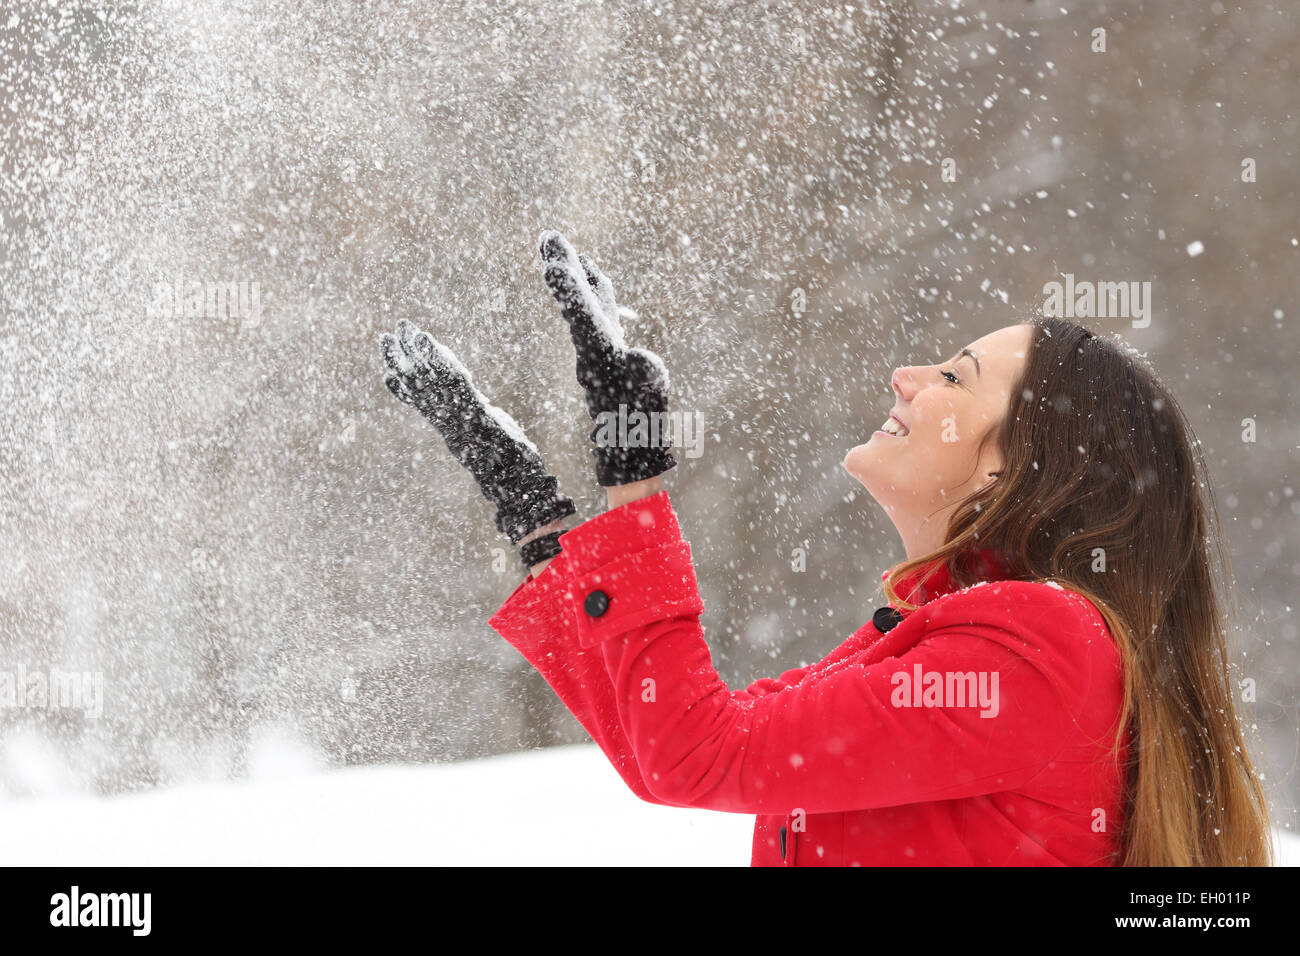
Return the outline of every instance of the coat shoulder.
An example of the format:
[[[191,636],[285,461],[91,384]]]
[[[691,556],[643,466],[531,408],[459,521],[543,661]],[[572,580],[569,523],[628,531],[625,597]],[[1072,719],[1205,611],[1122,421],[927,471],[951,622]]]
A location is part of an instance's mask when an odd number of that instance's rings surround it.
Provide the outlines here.
[[[1064,583],[1014,580],[1000,580],[980,583],[939,597],[926,605],[932,626],[962,623],[1010,626],[1014,630],[1043,630],[1058,634],[1063,630],[1110,633],[1104,617],[1093,602]]]
[[[927,638],[951,637],[975,637],[998,646],[1032,668],[1026,671],[1008,663],[998,669],[1007,679],[1034,680],[1031,673],[1046,680],[1055,690],[1072,723],[1082,730],[1084,744],[1109,738],[1124,701],[1124,665],[1122,652],[1098,608],[1082,594],[1061,583],[1004,580],[984,583],[937,598],[923,607],[933,609],[924,626]]]

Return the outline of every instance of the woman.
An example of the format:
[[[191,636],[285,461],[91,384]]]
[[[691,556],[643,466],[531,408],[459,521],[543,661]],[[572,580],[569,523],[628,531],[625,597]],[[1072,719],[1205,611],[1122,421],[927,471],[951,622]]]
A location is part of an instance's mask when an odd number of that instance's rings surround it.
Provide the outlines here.
[[[820,662],[732,691],[711,666],[692,561],[659,475],[675,466],[665,441],[644,441],[652,432],[610,424],[643,423],[667,411],[667,375],[658,356],[625,345],[610,282],[556,233],[541,239],[546,279],[569,325],[591,416],[597,481],[607,488],[609,511],[566,532],[561,527],[574,509],[513,419],[488,404],[450,352],[405,322],[383,344],[390,390],[428,416],[475,478],[531,571],[490,622],[538,669],[640,798],[662,804],[755,814],[754,865],[1254,865],[1271,859],[1265,804],[1234,713],[1224,633],[1209,551],[1211,515],[1188,427],[1171,395],[1127,353],[1071,323],[1047,320],[999,328],[940,364],[901,368],[891,378],[896,399],[884,426],[846,456],[844,466],[886,510],[902,538],[908,559],[882,576],[889,605]]]

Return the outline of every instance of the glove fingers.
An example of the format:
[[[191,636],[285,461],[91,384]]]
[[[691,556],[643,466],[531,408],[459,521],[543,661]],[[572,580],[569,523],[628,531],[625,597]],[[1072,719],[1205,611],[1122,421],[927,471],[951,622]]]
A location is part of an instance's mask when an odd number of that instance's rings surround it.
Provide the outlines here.
[[[623,347],[621,330],[607,320],[585,278],[565,266],[552,266],[547,269],[545,279],[570,328],[572,338],[582,360],[606,361]]]
[[[647,349],[637,348],[628,351],[628,363],[629,369],[635,369],[634,374],[637,380],[637,384],[650,386],[660,393],[666,395],[669,385],[667,367],[659,355]]]
[[[384,334],[381,339],[383,357],[388,370],[386,384],[396,397],[418,409],[448,436],[447,429],[463,429],[482,409],[483,399],[473,386],[464,367],[449,350],[407,321],[398,322],[398,334]]]
[[[413,342],[417,335],[425,334],[406,319],[400,319],[397,324],[397,339],[404,355],[418,368],[421,363]]]
[[[552,230],[546,230],[541,235],[539,239],[540,252],[543,262],[548,265],[569,263],[575,266],[580,265],[575,250],[559,232]]]
[[[424,332],[419,332],[413,337],[412,349],[418,361],[428,368],[433,378],[443,383],[453,383],[467,390],[473,390],[472,379],[468,370],[450,349]]]
[[[388,372],[385,377],[385,383],[389,390],[397,399],[405,404],[411,405],[414,404],[414,400],[403,384],[401,378],[392,372]]]
[[[570,244],[558,232],[546,231],[541,235],[540,248],[546,281],[571,327],[575,342],[579,347],[597,348],[603,353],[625,348],[616,310],[606,311],[597,289],[599,279],[593,284],[584,263]],[[609,300],[613,300],[612,285],[606,280],[609,290]]]
[[[414,374],[416,370],[412,361],[403,350],[397,337],[390,333],[385,333],[381,338],[381,353],[385,363],[392,372],[399,376],[408,376]]]
[[[493,405],[473,386],[469,373],[452,351],[405,320],[398,323],[396,333],[381,336],[381,350],[386,368],[385,385],[398,400],[413,406],[437,428],[453,457],[470,472],[485,498],[497,507],[497,526],[517,542],[527,533],[575,510],[570,499],[558,494],[555,478],[547,475],[536,448],[513,417]]]
[[[434,341],[426,332],[420,331],[413,336],[410,347],[410,352],[418,363],[427,367],[435,373],[434,378],[440,378],[439,374],[445,366],[440,360]]]
[[[617,317],[619,313],[612,283],[599,269],[593,260],[585,254],[579,254],[579,259],[591,287],[595,292],[603,310],[607,315]]]

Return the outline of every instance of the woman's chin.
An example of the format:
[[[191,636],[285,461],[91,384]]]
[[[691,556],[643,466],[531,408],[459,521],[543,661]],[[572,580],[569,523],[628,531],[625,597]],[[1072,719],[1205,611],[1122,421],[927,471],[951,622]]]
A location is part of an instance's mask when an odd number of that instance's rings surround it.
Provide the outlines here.
[[[853,477],[869,489],[869,483],[875,463],[874,449],[870,447],[870,440],[849,450],[842,462],[844,469]]]

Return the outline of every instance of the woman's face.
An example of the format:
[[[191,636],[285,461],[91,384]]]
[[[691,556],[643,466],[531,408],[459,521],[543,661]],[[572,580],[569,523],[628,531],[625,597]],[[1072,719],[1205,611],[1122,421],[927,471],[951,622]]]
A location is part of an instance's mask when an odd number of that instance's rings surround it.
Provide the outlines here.
[[[942,546],[951,512],[964,497],[989,482],[1002,465],[1002,455],[994,437],[979,451],[982,436],[1001,425],[1010,407],[1011,392],[1023,370],[1033,336],[1033,326],[1019,323],[990,333],[939,364],[898,368],[892,376],[895,405],[884,412],[890,419],[867,442],[850,450],[842,463],[887,512],[902,537],[910,559]]]

